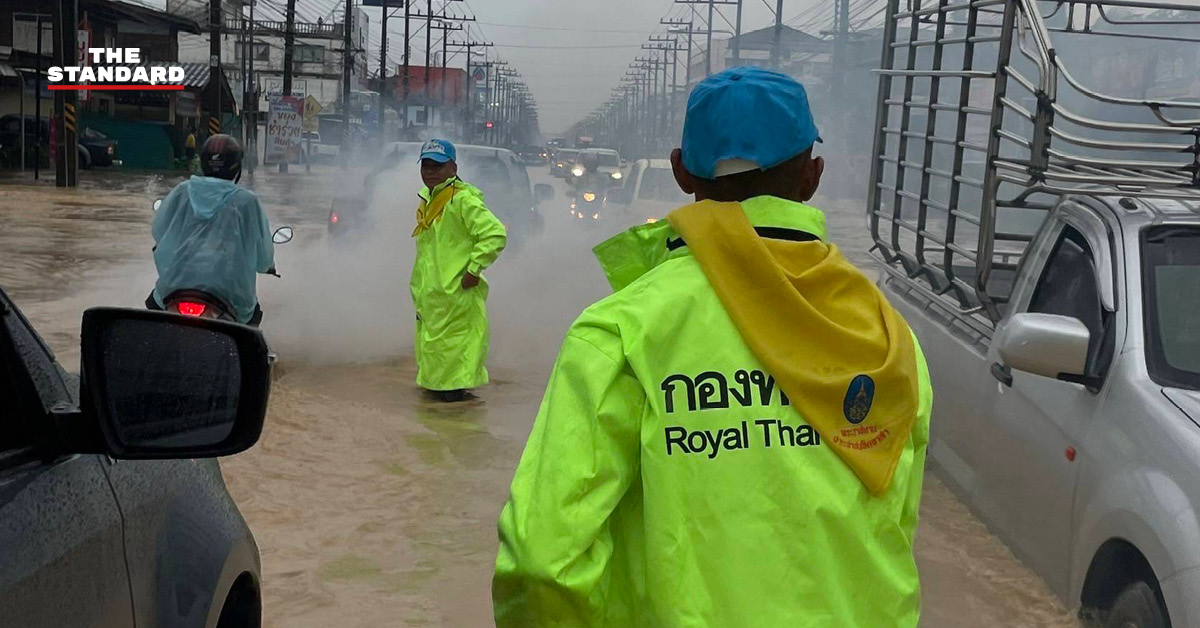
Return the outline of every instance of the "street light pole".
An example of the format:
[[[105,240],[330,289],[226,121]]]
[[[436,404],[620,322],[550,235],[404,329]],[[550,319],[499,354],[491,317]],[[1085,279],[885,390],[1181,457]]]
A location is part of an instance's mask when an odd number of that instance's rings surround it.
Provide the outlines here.
[[[772,69],[779,70],[782,62],[781,49],[781,41],[783,21],[782,22],[783,12],[783,0],[777,0],[777,5],[775,15],[774,40],[772,50]]]

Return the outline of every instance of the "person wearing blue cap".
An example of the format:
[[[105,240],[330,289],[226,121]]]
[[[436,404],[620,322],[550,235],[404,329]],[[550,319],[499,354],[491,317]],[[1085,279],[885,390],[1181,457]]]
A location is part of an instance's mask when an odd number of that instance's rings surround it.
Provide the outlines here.
[[[482,191],[459,178],[454,144],[444,139],[431,139],[422,146],[420,157],[420,173],[423,182],[413,235],[416,241],[416,255],[410,285],[417,320],[414,346],[417,365],[417,383],[440,401],[462,401],[469,396],[469,390],[488,383],[486,365],[489,337],[486,303],[489,287],[483,273],[497,258],[507,243],[506,228],[486,206]]]
[[[616,293],[586,309],[568,331],[500,518],[493,601],[497,627],[581,626],[914,628],[919,620],[919,582],[913,551],[932,398],[925,362],[908,327],[877,288],[827,241],[823,213],[807,204],[819,185],[825,162],[812,153],[819,136],[803,85],[784,75],[754,68],[738,68],[706,78],[690,95],[681,146],[672,156],[677,182],[698,201],[672,212],[666,221],[636,227],[594,248]]]

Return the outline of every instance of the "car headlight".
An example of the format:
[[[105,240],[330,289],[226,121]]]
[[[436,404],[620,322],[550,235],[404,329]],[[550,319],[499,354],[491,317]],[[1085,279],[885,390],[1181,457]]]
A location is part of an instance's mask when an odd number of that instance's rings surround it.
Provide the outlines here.
[[[585,171],[582,167],[577,167],[572,170],[573,174],[578,177],[583,175]]]
[[[596,194],[591,192],[584,192],[583,197],[584,201],[590,203],[596,200]]]
[[[620,180],[624,176],[619,172],[615,172],[611,174],[612,179],[616,180]]]

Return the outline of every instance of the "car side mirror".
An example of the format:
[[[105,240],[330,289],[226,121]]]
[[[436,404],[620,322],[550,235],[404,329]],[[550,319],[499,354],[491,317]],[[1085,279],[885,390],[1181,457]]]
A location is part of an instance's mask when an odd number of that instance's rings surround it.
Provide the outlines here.
[[[92,308],[83,313],[81,386],[82,414],[99,424],[103,451],[117,459],[161,459],[218,457],[242,452],[256,443],[263,429],[272,375],[267,345],[260,331],[251,327],[211,319],[187,318],[170,313],[116,308]]]
[[[273,244],[285,244],[291,241],[294,236],[293,228],[288,226],[278,228],[273,234],[272,238]]]
[[[1012,316],[1004,326],[998,347],[999,354],[1006,365],[1018,370],[1050,378],[1089,384],[1084,381],[1088,357],[1090,332],[1083,322],[1073,317],[1038,313],[1019,313]]]
[[[157,212],[160,208],[163,202],[163,199],[159,198],[161,199],[156,199],[153,203],[152,207],[154,212]]]
[[[547,184],[535,184],[534,189],[535,198],[538,203],[553,200],[555,196],[555,191],[553,187]]]

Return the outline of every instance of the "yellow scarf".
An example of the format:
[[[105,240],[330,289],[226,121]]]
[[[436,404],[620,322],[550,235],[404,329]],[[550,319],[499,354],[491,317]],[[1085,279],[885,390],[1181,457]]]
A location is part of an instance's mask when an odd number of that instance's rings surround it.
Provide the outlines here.
[[[436,196],[432,196],[432,201],[428,203],[422,198],[416,213],[417,224],[412,234],[414,238],[430,228],[440,219],[445,208],[451,201],[456,191],[456,182],[451,182],[438,192]]]
[[[875,496],[887,491],[918,412],[919,394],[915,346],[906,323],[868,278],[861,274],[831,244],[766,240],[758,236],[739,204],[703,201],[673,211],[666,219],[685,241],[747,345],[777,381],[804,419],[814,427]]]

